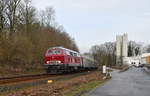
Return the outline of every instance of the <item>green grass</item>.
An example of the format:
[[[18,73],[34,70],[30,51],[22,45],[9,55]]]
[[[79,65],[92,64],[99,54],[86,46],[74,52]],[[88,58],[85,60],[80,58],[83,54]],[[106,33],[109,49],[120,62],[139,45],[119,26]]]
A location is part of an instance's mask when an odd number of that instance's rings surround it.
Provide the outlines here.
[[[102,81],[97,80],[95,81],[94,81],[84,84],[79,85],[66,90],[64,90],[63,95],[64,96],[74,96],[78,94],[81,94],[79,95],[84,96],[84,92],[85,93],[99,85],[102,84]]]
[[[113,70],[111,69],[107,69],[107,72],[113,72]]]

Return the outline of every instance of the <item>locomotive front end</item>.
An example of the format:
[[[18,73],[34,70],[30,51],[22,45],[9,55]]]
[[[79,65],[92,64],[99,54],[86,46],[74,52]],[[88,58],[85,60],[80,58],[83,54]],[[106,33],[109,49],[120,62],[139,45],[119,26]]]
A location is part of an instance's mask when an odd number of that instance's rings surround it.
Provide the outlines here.
[[[45,55],[44,62],[46,63],[44,65],[47,72],[48,73],[56,73],[57,71],[61,71],[63,69],[64,63],[64,53],[62,49],[58,48],[52,48],[48,49]]]

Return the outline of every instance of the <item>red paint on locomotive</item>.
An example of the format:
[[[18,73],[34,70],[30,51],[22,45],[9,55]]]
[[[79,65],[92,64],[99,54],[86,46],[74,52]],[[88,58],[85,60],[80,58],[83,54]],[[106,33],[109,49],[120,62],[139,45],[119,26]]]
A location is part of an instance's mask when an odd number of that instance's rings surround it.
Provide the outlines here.
[[[81,55],[80,57],[79,53],[76,52],[65,48],[58,47],[54,47],[54,48],[47,49],[49,50],[46,52],[44,61],[46,65],[47,64],[48,65],[51,61],[55,61],[59,63],[60,64],[81,64],[82,63],[81,60]]]

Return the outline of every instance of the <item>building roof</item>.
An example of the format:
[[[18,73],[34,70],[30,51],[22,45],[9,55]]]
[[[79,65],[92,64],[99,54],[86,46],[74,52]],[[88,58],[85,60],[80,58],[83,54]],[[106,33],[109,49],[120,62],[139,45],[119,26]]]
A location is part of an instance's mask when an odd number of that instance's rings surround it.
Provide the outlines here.
[[[150,53],[144,53],[144,55],[143,53],[141,57],[145,57],[150,56]]]

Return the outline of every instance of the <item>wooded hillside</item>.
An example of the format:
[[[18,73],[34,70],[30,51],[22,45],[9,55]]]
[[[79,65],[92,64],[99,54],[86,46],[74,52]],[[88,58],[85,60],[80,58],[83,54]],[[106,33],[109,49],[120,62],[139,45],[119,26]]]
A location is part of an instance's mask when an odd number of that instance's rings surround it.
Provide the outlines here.
[[[43,63],[43,56],[45,52],[49,47],[58,46],[62,46],[73,50],[78,51],[78,48],[73,38],[70,37],[68,33],[67,34],[62,25],[61,27],[55,20],[55,10],[51,7],[46,8],[46,9],[39,12],[32,4],[31,0],[0,0],[0,67],[2,68],[7,67],[16,68],[20,68],[26,70],[34,68],[41,68]]]

